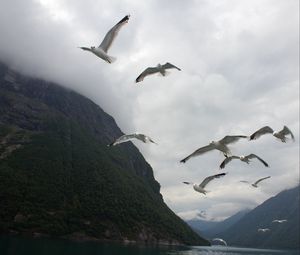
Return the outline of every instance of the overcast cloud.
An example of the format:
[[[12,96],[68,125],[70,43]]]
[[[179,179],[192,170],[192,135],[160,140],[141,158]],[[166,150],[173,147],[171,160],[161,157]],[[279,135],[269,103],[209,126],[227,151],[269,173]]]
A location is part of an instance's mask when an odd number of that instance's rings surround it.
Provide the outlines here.
[[[284,189],[292,187],[299,183],[299,0],[262,0],[242,1],[238,0],[200,1],[149,1],[129,0],[123,1],[101,0],[38,0],[34,1],[12,0],[0,0],[0,60],[7,62],[14,68],[27,74],[53,81],[73,89],[90,98],[114,118],[124,133],[140,132],[148,135],[158,142],[158,146],[134,142],[152,166],[156,179],[161,183],[161,192],[167,205],[179,215],[186,219],[195,217],[201,210],[205,210],[208,218],[222,219],[246,208],[252,208]],[[200,147],[229,134],[242,134],[249,135],[259,128],[268,125],[279,131],[286,124],[294,133],[297,142],[281,143],[269,134],[253,142],[241,141],[231,146],[234,155],[256,153],[270,164],[270,169],[255,160],[249,165],[234,160],[224,168],[229,175],[213,182],[207,189],[212,191],[206,196],[195,192],[190,186],[184,185],[182,181],[200,182],[207,176],[221,171],[217,168],[223,159],[222,153],[213,152],[192,159],[185,164],[178,163],[181,159]],[[111,66],[90,53],[79,50],[78,46],[98,46],[107,31],[127,14],[131,15],[129,23],[122,28],[109,53],[118,58]],[[137,85],[133,81],[146,67],[168,61],[181,68],[181,72],[174,69],[168,77],[152,76]],[[253,181],[268,175],[273,176],[261,184],[261,188],[255,189],[238,181],[243,180]]]

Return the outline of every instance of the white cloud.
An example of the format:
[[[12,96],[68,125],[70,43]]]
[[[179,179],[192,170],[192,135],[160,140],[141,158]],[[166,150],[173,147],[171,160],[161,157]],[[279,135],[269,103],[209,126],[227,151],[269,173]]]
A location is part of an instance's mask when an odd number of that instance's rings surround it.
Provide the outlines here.
[[[0,58],[26,73],[61,83],[89,97],[115,118],[124,133],[138,131],[148,135],[158,142],[159,146],[136,143],[148,162],[153,166],[155,176],[162,186],[161,191],[167,204],[179,215],[190,215],[204,209],[215,219],[227,217],[241,209],[253,207],[283,189],[299,184],[299,4],[298,0],[280,1],[263,0],[245,1],[234,0],[220,1],[176,1],[169,3],[153,0],[146,3],[135,0],[119,1],[104,0],[100,1],[58,0],[23,1],[13,0],[2,4],[0,11],[0,31],[1,35]],[[216,181],[209,186],[211,193],[204,197],[181,182],[189,180],[199,182],[207,176],[219,172],[218,167],[223,159],[223,155],[215,151],[181,164],[178,161],[196,149],[228,134],[249,134],[266,124],[279,131],[286,124],[295,134],[296,142],[283,144],[270,135],[252,142],[241,141],[231,146],[234,154],[256,153],[270,164],[270,169],[254,161],[249,165],[239,161],[230,163],[225,170],[229,172],[228,176]],[[110,52],[118,60],[111,65],[76,47],[98,45],[109,28],[127,14],[132,14],[129,22],[120,32]],[[166,62],[170,62],[181,68],[181,73],[174,69],[168,77],[150,76],[137,86],[133,81],[144,68]],[[250,182],[267,175],[273,176],[256,190],[237,182],[246,177]]]

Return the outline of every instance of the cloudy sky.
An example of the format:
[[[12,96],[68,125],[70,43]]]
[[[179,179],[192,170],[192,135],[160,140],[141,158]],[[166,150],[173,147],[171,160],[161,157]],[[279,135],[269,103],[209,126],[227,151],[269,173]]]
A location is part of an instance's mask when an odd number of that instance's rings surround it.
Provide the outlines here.
[[[203,209],[210,219],[222,219],[246,208],[252,208],[284,189],[292,187],[299,183],[299,0],[217,0],[171,1],[151,0],[147,1],[133,0],[116,1],[112,0],[31,0],[0,0],[0,60],[7,62],[15,69],[24,73],[56,82],[73,89],[90,98],[114,118],[124,133],[140,132],[149,135],[159,146],[134,142],[154,169],[155,178],[161,183],[161,192],[167,205],[184,219],[194,218]],[[206,176],[220,172],[218,167],[224,156],[216,151],[194,158],[182,165],[178,162],[196,149],[230,134],[250,134],[266,124],[279,131],[286,124],[294,133],[297,142],[282,143],[269,134],[255,141],[241,141],[230,146],[234,155],[256,153],[271,165],[268,169],[254,159],[250,165],[234,160],[225,169],[228,175],[211,183],[207,188],[211,192],[205,196],[194,191],[191,186],[183,185],[182,181],[201,182]],[[129,23],[122,28],[109,53],[117,58],[116,62],[110,65],[90,53],[79,50],[78,46],[98,46],[109,29],[127,14],[131,15]],[[167,77],[151,76],[137,85],[133,80],[147,67],[168,61],[181,68],[181,72],[174,70]],[[243,180],[253,181],[268,175],[273,176],[256,189],[238,181]]]

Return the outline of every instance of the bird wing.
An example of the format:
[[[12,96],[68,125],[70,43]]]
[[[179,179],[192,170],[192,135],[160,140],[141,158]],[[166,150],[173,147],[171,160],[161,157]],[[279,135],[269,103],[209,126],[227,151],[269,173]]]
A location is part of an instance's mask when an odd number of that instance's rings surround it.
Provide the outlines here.
[[[250,154],[245,157],[245,158],[249,159],[256,158],[260,161],[267,167],[269,167],[268,163],[263,160],[263,159],[258,156],[254,154]]]
[[[260,182],[266,179],[271,178],[271,176],[267,176],[267,177],[262,178],[258,180],[253,184],[256,185]]]
[[[159,72],[158,68],[154,67],[149,67],[145,69],[136,79],[136,83],[141,82],[139,81],[143,81],[144,78],[149,75],[154,74],[158,72]]]
[[[249,181],[242,180],[242,181],[239,182],[245,183],[249,183]]]
[[[247,136],[243,135],[235,135],[233,136],[226,136],[222,139],[219,142],[226,145],[230,143],[238,142],[237,141],[242,138],[247,138]]]
[[[215,149],[215,146],[213,144],[209,144],[209,145],[202,147],[198,149],[180,161],[181,163],[185,163],[186,161],[192,157],[200,155],[211,150]]]
[[[234,156],[227,156],[220,165],[220,168],[223,169],[227,163],[228,163],[233,159],[237,159],[240,157]]]
[[[106,53],[111,46],[118,33],[122,26],[128,22],[130,15],[127,15],[114,26],[108,31],[103,40],[99,46],[99,48],[103,49]]]
[[[88,51],[91,51],[91,49],[87,47],[79,47],[80,49]]]
[[[222,177],[226,175],[226,173],[221,173],[219,174],[213,175],[205,178],[199,186],[202,188],[206,188],[204,187],[212,180],[216,178],[218,178]]]
[[[170,69],[174,68],[180,71],[181,71],[181,69],[172,64],[168,62],[161,67],[165,69]]]
[[[266,126],[264,127],[263,127],[255,132],[250,136],[250,140],[252,140],[256,139],[265,134],[272,133],[275,131],[271,128],[272,127]]]
[[[130,134],[128,135],[123,135],[116,139],[114,143],[114,144],[118,144],[137,137],[136,136],[135,134]]]
[[[286,126],[284,126],[282,130],[278,132],[280,134],[285,136],[286,135],[290,134],[292,139],[295,140],[294,136],[290,129]]]

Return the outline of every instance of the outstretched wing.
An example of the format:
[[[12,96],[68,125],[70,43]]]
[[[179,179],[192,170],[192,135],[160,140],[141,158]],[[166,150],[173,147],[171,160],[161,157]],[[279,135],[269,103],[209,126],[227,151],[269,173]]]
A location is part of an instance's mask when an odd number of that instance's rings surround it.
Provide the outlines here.
[[[91,49],[87,47],[77,47],[79,48],[86,51],[91,51]]]
[[[239,182],[250,184],[249,183],[249,181],[242,180],[242,181]]]
[[[294,136],[290,129],[286,126],[285,125],[281,131],[279,131],[280,136],[281,135],[284,135],[285,136],[290,134],[292,139],[293,139],[293,142],[295,140]]]
[[[165,69],[170,69],[174,68],[180,71],[181,71],[181,69],[172,64],[168,62],[161,67]]]
[[[248,155],[244,158],[249,159],[256,158],[260,161],[267,167],[269,167],[268,163],[263,160],[263,159],[258,156],[254,154],[250,154]]]
[[[239,157],[235,156],[227,156],[220,165],[220,167],[222,170],[225,166],[227,164],[233,159],[239,159]]]
[[[99,46],[99,48],[103,49],[106,53],[107,52],[109,48],[110,48],[118,33],[121,28],[124,24],[128,23],[128,22],[130,15],[126,15],[123,19],[119,21],[116,25],[111,28],[105,36],[103,40]]]
[[[230,143],[232,143],[236,142],[240,139],[243,138],[247,138],[247,136],[243,135],[236,135],[234,136],[226,136],[222,139],[219,142],[226,145]]]
[[[131,134],[127,135],[123,135],[116,139],[115,141],[108,145],[109,146],[113,146],[127,141],[131,139],[135,138],[136,135],[134,134]]]
[[[262,178],[258,180],[253,184],[256,185],[260,182],[266,179],[271,178],[271,176],[267,176],[267,177]]]
[[[154,142],[150,137],[143,134],[136,133],[135,135],[135,139],[136,138],[144,142],[145,143],[150,142],[156,144],[158,144]]]
[[[263,127],[255,132],[250,136],[250,140],[252,140],[256,139],[265,134],[271,133],[271,135],[274,131],[271,127],[267,126],[266,126],[264,127]]]
[[[204,189],[207,184],[212,180],[216,178],[218,178],[222,177],[226,175],[226,173],[222,173],[214,175],[213,175],[205,178],[199,186]]]
[[[185,163],[186,161],[192,157],[194,157],[200,155],[204,153],[212,150],[216,148],[215,147],[213,144],[209,144],[209,145],[202,147],[198,149],[180,161],[181,163]]]
[[[154,74],[158,72],[159,72],[158,68],[154,67],[149,67],[147,68],[137,77],[135,81],[137,82],[135,83],[141,82],[139,81],[143,81],[144,78],[149,75]]]

